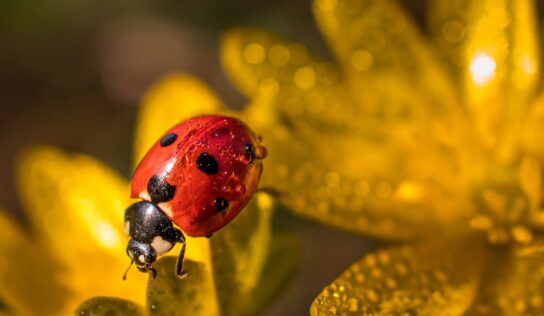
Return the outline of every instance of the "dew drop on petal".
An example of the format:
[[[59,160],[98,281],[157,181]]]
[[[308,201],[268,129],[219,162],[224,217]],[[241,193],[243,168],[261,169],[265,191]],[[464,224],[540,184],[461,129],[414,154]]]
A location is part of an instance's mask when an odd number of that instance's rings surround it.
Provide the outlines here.
[[[288,48],[283,45],[273,45],[269,50],[268,57],[269,59],[271,64],[277,66],[284,66],[290,59],[290,52]]]
[[[363,71],[368,69],[372,66],[373,62],[373,57],[371,53],[366,50],[359,50],[355,52],[354,52],[351,58],[351,62],[354,68],[360,71]]]
[[[243,52],[244,57],[247,62],[251,64],[260,64],[264,61],[265,57],[265,51],[264,47],[260,44],[256,43],[251,43],[246,46]]]
[[[314,71],[312,68],[308,67],[303,67],[298,69],[295,73],[294,78],[295,84],[300,88],[306,90],[312,88],[314,85],[316,80],[316,76]]]

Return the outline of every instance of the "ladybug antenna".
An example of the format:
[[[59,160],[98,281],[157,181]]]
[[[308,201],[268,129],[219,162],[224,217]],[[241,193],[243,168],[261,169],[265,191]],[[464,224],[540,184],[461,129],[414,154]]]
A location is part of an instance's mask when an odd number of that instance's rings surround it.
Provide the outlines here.
[[[132,266],[134,262],[135,261],[131,261],[131,262],[125,271],[123,276],[122,279],[124,281],[126,280],[127,274],[130,269]]]

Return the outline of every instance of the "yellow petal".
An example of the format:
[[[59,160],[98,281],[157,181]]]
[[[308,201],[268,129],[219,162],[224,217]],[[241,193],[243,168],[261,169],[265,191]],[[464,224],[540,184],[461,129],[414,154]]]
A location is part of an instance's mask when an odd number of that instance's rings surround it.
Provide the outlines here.
[[[452,199],[455,194],[441,192],[461,187],[458,173],[454,169],[451,156],[433,140],[428,136],[450,135],[446,132],[432,133],[427,129],[416,137],[406,128],[384,124],[377,119],[377,115],[362,108],[351,100],[339,77],[324,73],[314,76],[325,63],[308,55],[300,44],[284,42],[267,33],[248,29],[234,29],[224,35],[222,43],[222,59],[227,72],[244,93],[252,98],[252,102],[244,111],[243,116],[263,137],[265,145],[269,147],[269,156],[264,162],[262,185],[280,190],[282,200],[299,213],[345,229],[395,239],[408,237],[430,228],[437,228],[437,222],[450,223],[469,208],[459,206],[458,198],[444,201],[443,196],[448,194]],[[281,63],[275,60],[279,51],[290,57]],[[435,128],[433,123],[418,121],[422,126]],[[437,184],[444,184],[447,188],[437,188]],[[440,205],[440,212],[436,211],[435,205]],[[327,69],[335,69],[329,63]]]
[[[540,315],[544,314],[544,267],[542,257],[532,256],[525,256],[521,257],[513,256],[506,252],[496,253],[488,259],[488,263],[479,296],[471,308],[467,315],[496,315],[501,316],[536,315]]]
[[[111,296],[129,299],[142,304],[144,300],[145,278],[138,273],[131,274],[126,282],[120,278],[130,262],[125,253],[127,239],[122,231],[124,209],[131,203],[128,197],[129,185],[113,171],[101,163],[89,157],[81,155],[68,155],[56,149],[48,147],[41,147],[29,150],[22,154],[17,164],[17,178],[19,192],[28,218],[43,247],[47,248],[58,260],[63,268],[55,277],[72,292],[69,305],[73,308],[84,299],[94,296]]]
[[[46,253],[44,248],[37,247],[24,233],[23,229],[2,210],[0,210],[0,237],[3,241],[0,246],[0,296],[5,307],[15,315],[36,315],[40,314],[53,315],[59,313],[67,293],[66,289],[60,286],[55,278],[59,268],[50,256]]]
[[[476,123],[476,128],[484,144],[488,146],[500,145],[500,158],[508,159],[515,154],[515,148],[512,143],[516,141],[516,134],[521,118],[529,106],[527,102],[533,95],[538,82],[540,67],[539,36],[537,30],[535,5],[532,0],[489,0],[476,2],[460,0],[454,1],[444,0],[430,2],[429,15],[430,25],[438,44],[446,53],[460,73],[460,78],[463,82],[464,95]]]
[[[541,94],[536,98],[524,120],[523,127],[521,133],[521,142],[524,150],[531,154],[538,156],[539,159],[544,159],[544,147],[542,144],[540,135],[543,135],[544,131],[544,94]]]
[[[476,249],[470,244],[458,244],[446,243],[439,245],[430,245],[408,246],[381,251],[368,255],[353,265],[322,291],[311,306],[311,315],[430,315],[462,315],[474,298],[478,284],[478,276],[481,266],[481,249]]]
[[[332,64],[309,55],[307,48],[298,43],[284,41],[268,33],[259,30],[238,28],[225,33],[222,38],[221,45],[221,56],[223,65],[232,82],[247,96],[254,101],[246,111],[259,112],[252,116],[251,122],[258,125],[268,124],[284,120],[289,120],[291,124],[297,124],[301,121],[323,128],[332,128],[340,130],[358,129],[365,123],[362,111],[349,97],[341,83],[342,79],[336,66]],[[259,99],[274,100],[274,102],[258,102]]]
[[[164,133],[173,126],[181,121],[197,115],[208,114],[212,114],[222,108],[222,102],[205,84],[193,77],[181,74],[172,74],[162,79],[149,89],[143,99],[143,103],[139,110],[134,147],[134,161],[136,165],[149,149],[159,138]]]
[[[315,0],[314,5],[314,13],[318,26],[330,45],[349,81],[350,90],[364,108],[372,106],[382,123],[392,122],[398,124],[408,124],[417,120],[415,127],[422,128],[428,118],[450,120],[451,112],[458,107],[456,94],[450,79],[428,44],[404,11],[396,2],[388,0]]]
[[[371,134],[335,134],[302,126],[283,125],[278,122],[270,125],[258,125],[257,132],[262,135],[269,154],[265,160],[261,186],[278,190],[280,199],[297,213],[343,229],[389,239],[403,239],[434,230],[438,231],[444,228],[461,229],[463,225],[455,226],[456,221],[465,219],[471,211],[464,203],[457,191],[464,188],[449,159],[443,159],[433,147],[423,148],[427,143],[420,142],[419,150],[406,152],[405,144],[415,141],[407,138],[400,147],[396,142]],[[247,121],[252,121],[258,112],[244,112]],[[254,110],[268,107],[255,105]]]

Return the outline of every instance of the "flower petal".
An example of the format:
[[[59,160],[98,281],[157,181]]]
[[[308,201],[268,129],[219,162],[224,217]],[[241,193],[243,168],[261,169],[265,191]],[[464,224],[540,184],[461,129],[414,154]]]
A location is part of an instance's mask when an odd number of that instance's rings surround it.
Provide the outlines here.
[[[523,123],[520,137],[523,148],[528,154],[536,155],[540,159],[544,159],[544,147],[539,136],[544,133],[544,94],[540,94],[534,101]]]
[[[216,112],[222,108],[222,102],[205,84],[193,77],[181,74],[173,74],[164,78],[151,87],[144,97],[138,116],[134,147],[134,162],[137,164],[149,149],[159,138],[163,133],[173,126],[181,121],[197,115],[207,114]]]
[[[76,310],[74,314],[84,316],[101,316],[124,315],[145,316],[145,311],[142,307],[130,301],[112,297],[94,297],[81,303],[81,304]]]
[[[134,272],[125,283],[121,278],[123,272],[130,261],[125,253],[126,241],[123,231],[123,211],[130,204],[128,184],[111,169],[90,157],[79,155],[69,155],[50,147],[41,147],[29,150],[21,155],[16,168],[19,192],[29,221],[44,247],[58,259],[64,268],[56,277],[73,292],[68,305],[74,307],[86,298],[99,295],[114,296],[133,300],[142,304],[145,296],[143,276]]]
[[[457,198],[445,209],[443,196],[450,194],[442,192],[458,188],[459,178],[448,152],[438,145],[449,141],[430,139],[429,135],[451,135],[445,132],[431,134],[428,129],[417,135],[411,132],[417,124],[391,127],[377,119],[376,113],[372,113],[353,102],[343,85],[340,77],[317,71],[327,65],[329,70],[334,68],[312,57],[292,57],[301,55],[300,50],[305,51],[301,45],[284,42],[264,32],[245,29],[236,29],[224,34],[222,45],[222,59],[227,71],[243,92],[253,99],[242,115],[263,136],[264,144],[269,148],[269,156],[265,161],[262,185],[279,190],[283,202],[299,213],[345,229],[391,239],[406,238],[464,216]],[[311,72],[315,75],[311,86],[303,84]],[[280,50],[288,57],[281,63],[277,60]],[[429,122],[420,122],[420,126],[429,127]],[[440,206],[441,212],[436,212],[436,204]],[[436,173],[438,164],[442,173]],[[437,188],[437,184],[446,186]]]
[[[478,276],[481,266],[481,249],[475,249],[471,243],[461,244],[454,242],[437,245],[408,246],[381,251],[371,254],[354,264],[322,292],[311,306],[311,315],[358,315],[362,314],[383,315],[397,314],[418,315],[461,315],[473,300],[478,284]]]
[[[189,276],[181,280],[173,276],[176,258],[171,257],[164,257],[157,261],[155,267],[157,271],[157,278],[149,278],[147,296],[147,307],[149,315],[182,315],[208,316],[219,315],[219,312],[216,300],[214,286],[214,281],[210,274],[206,265],[188,260],[184,262],[185,270],[189,272]]]
[[[51,315],[58,314],[67,293],[66,289],[60,286],[54,277],[59,267],[54,262],[52,258],[41,248],[37,247],[24,233],[23,229],[2,210],[0,210],[0,239],[4,241],[0,245],[0,287],[0,301],[15,315],[35,315],[44,314]]]
[[[488,146],[502,145],[501,156],[508,158],[515,154],[516,133],[522,117],[528,109],[528,100],[533,97],[539,79],[540,53],[536,19],[537,13],[532,0],[489,0],[476,2],[461,0],[453,1],[443,0],[430,2],[429,14],[430,28],[433,32],[437,43],[458,71],[463,82],[463,93],[476,123],[476,128],[484,144]]]
[[[239,90],[254,101],[245,112],[259,112],[252,116],[252,122],[262,125],[272,122],[286,120],[295,125],[302,121],[316,127],[343,130],[359,129],[363,120],[361,109],[350,99],[343,85],[339,70],[332,64],[309,55],[306,48],[298,43],[286,42],[273,35],[259,30],[239,28],[228,31],[223,35],[221,43],[221,54],[222,62],[227,74]],[[276,102],[257,102],[261,99],[272,99]]]
[[[278,190],[281,201],[297,213],[343,229],[388,239],[404,239],[444,229],[459,229],[465,226],[453,224],[467,219],[472,209],[463,205],[464,201],[455,190],[464,187],[450,159],[442,159],[441,152],[422,141],[418,150],[406,152],[407,141],[396,147],[397,143],[375,135],[357,134],[332,134],[302,126],[283,125],[278,123],[258,126],[257,132],[262,135],[264,144],[268,149],[268,156],[265,160],[261,186]],[[253,113],[246,113],[245,119],[252,121]]]
[[[493,254],[489,259],[479,296],[473,304],[467,315],[506,315],[510,316],[527,315],[544,315],[544,267],[542,257],[536,256],[522,256],[524,257],[513,256],[509,253],[502,252]]]
[[[415,25],[396,2],[389,0],[315,0],[314,5],[314,14],[318,25],[331,47],[349,80],[350,90],[363,107],[373,106],[382,124],[386,123],[405,124],[416,121],[422,126],[430,117],[435,120],[440,116],[444,120],[449,120],[450,112],[458,107],[457,98],[451,80]]]

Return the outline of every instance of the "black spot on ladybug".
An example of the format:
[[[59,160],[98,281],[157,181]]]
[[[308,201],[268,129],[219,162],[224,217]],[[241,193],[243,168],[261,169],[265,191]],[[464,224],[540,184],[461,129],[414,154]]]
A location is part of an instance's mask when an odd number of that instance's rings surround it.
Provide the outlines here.
[[[219,170],[218,164],[215,158],[209,154],[204,152],[199,155],[197,159],[197,168],[202,171],[208,175],[210,175],[217,174]]]
[[[147,188],[149,194],[151,198],[151,202],[155,204],[168,201],[173,198],[175,193],[176,187],[167,183],[165,180],[160,178],[156,175],[155,175],[150,178],[148,183]]]
[[[247,157],[247,158],[250,163],[254,160],[255,156],[255,150],[254,146],[250,143],[249,143],[245,145],[245,150]]]
[[[213,202],[215,207],[218,212],[221,212],[228,208],[229,204],[227,200],[221,197],[216,197]]]
[[[162,147],[166,147],[174,143],[178,136],[174,133],[169,133],[160,140],[160,146]]]

